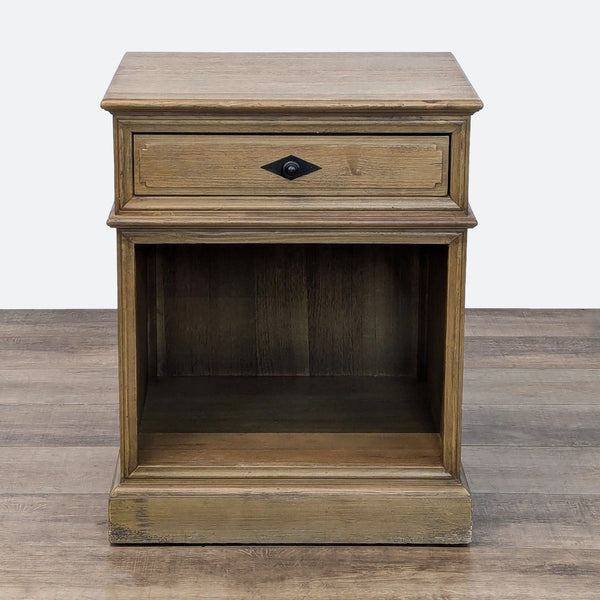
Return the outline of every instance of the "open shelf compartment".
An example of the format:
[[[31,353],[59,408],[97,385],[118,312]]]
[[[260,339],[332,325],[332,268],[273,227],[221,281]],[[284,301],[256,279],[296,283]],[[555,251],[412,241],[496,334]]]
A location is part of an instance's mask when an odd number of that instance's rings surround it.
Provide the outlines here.
[[[138,361],[138,466],[150,470],[165,466],[192,469],[218,468],[341,469],[442,469],[443,392],[448,250],[446,245],[396,244],[137,244],[135,248]]]

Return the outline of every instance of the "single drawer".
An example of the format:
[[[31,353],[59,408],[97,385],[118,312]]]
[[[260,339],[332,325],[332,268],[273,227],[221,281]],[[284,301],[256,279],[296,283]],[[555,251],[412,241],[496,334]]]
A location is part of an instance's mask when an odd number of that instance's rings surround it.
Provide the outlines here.
[[[416,197],[444,197],[448,195],[449,161],[449,136],[379,135],[270,135],[154,134],[136,133],[133,137],[133,195],[138,196],[287,196]],[[307,174],[291,179],[284,177],[281,165],[263,168],[285,158],[304,167],[302,160],[314,165]],[[294,177],[294,165],[286,175]]]

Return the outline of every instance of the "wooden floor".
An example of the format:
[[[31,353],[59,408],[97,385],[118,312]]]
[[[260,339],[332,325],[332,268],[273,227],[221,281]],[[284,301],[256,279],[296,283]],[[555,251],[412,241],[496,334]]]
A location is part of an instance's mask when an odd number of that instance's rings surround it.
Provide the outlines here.
[[[469,310],[467,321],[464,428],[464,464],[474,496],[474,541],[470,547],[317,546],[111,547],[107,542],[106,505],[117,449],[116,312],[104,311],[0,311],[0,599],[57,599],[206,598],[273,598],[498,599],[528,598],[583,599],[600,598],[600,311]]]

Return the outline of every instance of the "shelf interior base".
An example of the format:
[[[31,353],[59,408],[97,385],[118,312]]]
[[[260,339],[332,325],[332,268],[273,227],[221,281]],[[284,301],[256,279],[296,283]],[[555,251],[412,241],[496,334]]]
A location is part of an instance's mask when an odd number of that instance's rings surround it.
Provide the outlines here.
[[[139,437],[139,464],[143,467],[322,467],[361,467],[366,468],[441,467],[441,443],[426,398],[426,388],[411,377],[282,377],[159,377],[149,381]]]

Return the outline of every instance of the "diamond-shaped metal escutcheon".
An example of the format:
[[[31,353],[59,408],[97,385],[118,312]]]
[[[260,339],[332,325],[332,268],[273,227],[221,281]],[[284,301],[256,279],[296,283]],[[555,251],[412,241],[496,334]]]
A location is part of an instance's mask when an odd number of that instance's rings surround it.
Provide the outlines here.
[[[273,162],[262,166],[261,168],[285,178],[289,180],[295,179],[321,169],[319,166],[292,155],[290,155]]]

